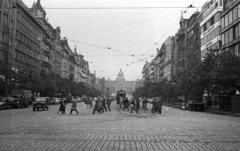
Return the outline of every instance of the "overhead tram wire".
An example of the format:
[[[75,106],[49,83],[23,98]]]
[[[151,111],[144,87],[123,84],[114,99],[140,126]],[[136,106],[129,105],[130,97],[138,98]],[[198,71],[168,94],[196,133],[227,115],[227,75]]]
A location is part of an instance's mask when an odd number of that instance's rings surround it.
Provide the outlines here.
[[[71,41],[83,44],[92,46],[104,49],[108,49],[108,50],[112,51],[125,55],[133,57],[139,60],[142,60],[134,55],[132,55],[125,53],[122,52],[117,50],[110,47],[105,47],[93,44],[82,42],[74,40],[69,39],[67,40]]]
[[[84,33],[80,35],[72,36],[68,36],[68,38],[77,37],[87,35],[96,33],[104,31],[111,30],[119,28],[128,26],[141,23],[144,22],[145,22],[158,19],[171,16],[179,14],[179,13],[176,12],[176,13],[171,14],[158,17],[150,19],[140,21],[136,22],[134,22],[126,24],[121,25],[114,27],[102,29],[95,31],[87,33]]]
[[[167,31],[154,45],[147,51],[143,54],[145,54],[153,49],[155,46],[156,45],[160,42],[160,39],[161,41],[164,37],[171,29],[179,19],[178,20],[177,19],[175,23],[174,21],[174,23]],[[190,8],[200,8],[198,7],[193,6],[193,3],[196,1],[194,0],[193,1],[187,8],[184,12],[185,13],[187,13],[187,10]]]
[[[159,43],[165,36],[172,28],[176,23],[179,19],[179,17],[172,25],[171,27],[170,25],[170,27],[158,41],[148,50],[144,53],[144,55],[148,52],[152,50],[155,46],[159,44]]]
[[[164,6],[160,7],[162,6],[157,6],[155,7],[45,7],[42,9],[67,9],[71,10],[72,9],[87,10],[103,10],[101,9],[108,10],[121,10],[121,9],[125,10],[128,9],[126,10],[142,9],[174,9],[185,8],[189,8],[185,6],[174,7],[170,6],[171,7]],[[201,7],[193,7],[196,8],[203,8]]]

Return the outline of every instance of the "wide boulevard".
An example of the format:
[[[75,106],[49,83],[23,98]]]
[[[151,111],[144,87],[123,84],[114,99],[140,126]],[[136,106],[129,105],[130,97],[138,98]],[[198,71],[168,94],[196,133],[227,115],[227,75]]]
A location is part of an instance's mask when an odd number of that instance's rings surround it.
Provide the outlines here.
[[[200,150],[222,151],[231,150],[240,150],[240,118],[228,115],[220,115],[201,112],[186,111],[164,106],[162,114],[141,113],[135,113],[131,114],[126,111],[117,112],[114,105],[112,105],[112,111],[101,114],[98,113],[92,114],[92,109],[86,108],[84,103],[78,103],[79,114],[69,114],[71,104],[67,104],[67,114],[57,114],[60,105],[50,105],[49,111],[32,111],[33,108],[5,110],[0,111],[0,150],[14,150],[19,151],[23,150],[30,151],[58,150],[67,151],[80,151],[87,150],[96,151],[100,150],[105,151],[133,151],[137,150],[141,151],[152,150],[181,150],[185,151]],[[148,108],[152,107],[149,104]]]

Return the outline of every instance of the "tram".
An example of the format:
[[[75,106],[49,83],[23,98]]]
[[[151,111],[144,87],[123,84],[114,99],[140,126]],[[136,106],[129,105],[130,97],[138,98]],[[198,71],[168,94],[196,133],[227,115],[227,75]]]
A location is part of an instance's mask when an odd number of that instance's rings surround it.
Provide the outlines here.
[[[116,99],[118,105],[120,101],[121,96],[123,98],[127,97],[126,96],[126,92],[122,90],[121,90],[117,92]]]

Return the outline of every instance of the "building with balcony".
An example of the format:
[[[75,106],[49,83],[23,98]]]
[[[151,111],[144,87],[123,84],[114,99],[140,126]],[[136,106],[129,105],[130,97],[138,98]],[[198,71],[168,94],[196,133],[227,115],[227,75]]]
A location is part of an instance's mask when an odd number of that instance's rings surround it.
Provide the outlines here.
[[[40,0],[37,0],[36,4],[35,2],[34,2],[31,9],[32,14],[37,18],[43,27],[42,37],[41,46],[41,54],[40,58],[41,62],[41,70],[45,73],[49,73],[53,71],[52,67],[54,59],[53,55],[54,53],[55,46],[54,45],[54,29],[48,21],[46,17],[46,13],[42,6],[40,2]]]
[[[38,72],[40,71],[40,61],[39,61],[41,54],[41,43],[43,27],[39,21],[35,17],[31,12],[29,8],[20,0],[14,0],[11,4],[10,8],[14,7],[14,9],[10,9],[11,13],[11,18],[9,15],[9,22],[12,24],[9,26],[11,29],[11,34],[9,38],[9,42],[11,43],[10,50],[11,53],[9,57],[11,61],[13,67],[17,69],[30,68]]]
[[[240,1],[238,0],[234,0],[230,1],[224,1],[223,6],[223,11],[221,15],[222,25],[221,35],[222,39],[222,51],[229,51],[239,56],[240,50]]]
[[[154,80],[155,82],[159,81],[163,79],[168,79],[166,80],[170,81],[172,77],[172,66],[171,62],[172,56],[172,39],[173,37],[169,36],[162,45],[160,49],[157,49],[157,54],[153,62],[154,62]]]
[[[0,3],[0,63],[9,65],[13,66],[13,55],[15,50],[13,49],[12,44],[13,46],[14,34],[15,34],[14,29],[15,31],[14,25],[16,21],[15,22],[14,15],[14,11],[13,7],[15,7],[15,2],[12,0],[7,1],[3,1],[1,0]]]
[[[206,57],[207,53],[211,53],[212,50],[221,48],[221,33],[220,35],[221,27],[221,21],[220,17],[223,9],[223,0],[210,0],[212,1],[207,1],[203,6],[201,11],[203,19],[201,23],[200,22],[201,34],[201,60],[202,60]]]
[[[147,62],[147,60],[144,66],[143,65],[142,75],[142,79],[145,80],[147,78],[151,81],[153,82],[154,80],[154,63],[152,62]]]
[[[62,57],[63,57],[61,43],[61,31],[60,27],[57,27],[54,31],[54,44],[55,48],[52,50],[54,50],[53,53],[53,62],[52,67],[53,73],[57,75],[61,75]]]
[[[68,42],[66,38],[65,38],[61,40],[62,54],[62,60],[61,73],[61,77],[69,79],[70,75],[70,57],[69,57],[71,49],[70,48],[68,44]]]
[[[87,82],[90,87],[97,89],[97,82],[96,73],[94,72],[95,73],[91,73],[89,72],[88,76],[88,80],[87,81],[89,82]]]
[[[187,69],[191,69],[195,66],[201,63],[201,50],[200,27],[200,23],[202,20],[202,14],[198,11],[194,13],[188,20],[187,36],[187,40],[186,47],[187,47],[186,52],[186,59]]]
[[[179,74],[180,74],[186,70],[187,69],[186,52],[187,46],[186,48],[187,36],[187,27],[188,19],[186,19],[183,17],[183,13],[182,11],[181,18],[179,24],[180,24],[180,28],[176,34],[175,35],[175,48],[174,52],[175,60],[174,58],[175,64],[174,63],[175,69],[175,79],[177,79]]]

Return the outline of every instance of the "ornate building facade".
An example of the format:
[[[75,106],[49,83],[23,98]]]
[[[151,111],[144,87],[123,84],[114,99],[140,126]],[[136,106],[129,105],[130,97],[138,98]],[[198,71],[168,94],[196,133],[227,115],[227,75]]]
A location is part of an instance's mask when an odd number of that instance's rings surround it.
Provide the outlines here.
[[[106,80],[105,83],[106,90],[108,94],[116,94],[118,90],[119,91],[121,90],[126,91],[127,94],[132,94],[134,90],[134,85],[135,81],[126,81],[124,77],[124,74],[121,69],[120,70],[116,79],[116,81],[112,81],[109,79]]]

